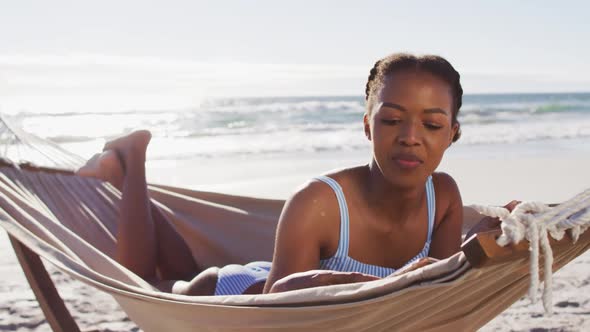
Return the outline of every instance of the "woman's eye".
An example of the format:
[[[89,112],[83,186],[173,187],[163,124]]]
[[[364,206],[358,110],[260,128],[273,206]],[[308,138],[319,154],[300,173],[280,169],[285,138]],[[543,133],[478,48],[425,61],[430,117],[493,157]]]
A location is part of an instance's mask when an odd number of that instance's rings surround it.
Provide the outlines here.
[[[437,130],[442,128],[442,126],[437,124],[431,123],[426,122],[425,124],[424,122],[424,126],[428,129],[433,130]]]
[[[401,120],[397,119],[381,119],[381,122],[386,125],[395,125],[401,122]]]

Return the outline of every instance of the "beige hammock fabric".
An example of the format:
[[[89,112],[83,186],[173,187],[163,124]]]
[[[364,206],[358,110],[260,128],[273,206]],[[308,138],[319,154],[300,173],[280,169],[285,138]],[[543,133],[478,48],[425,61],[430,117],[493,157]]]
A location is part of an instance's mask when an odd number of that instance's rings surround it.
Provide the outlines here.
[[[394,278],[388,278],[372,282],[322,287],[276,294],[258,295],[188,297],[160,292],[113,260],[120,193],[112,186],[97,180],[64,174],[22,170],[3,166],[0,170],[0,224],[12,236],[39,255],[73,277],[112,295],[134,322],[145,331],[242,331],[281,330],[420,331],[465,331],[478,329],[525,294],[529,284],[528,258],[527,254],[513,255],[504,261],[473,269],[462,252],[445,260]],[[271,258],[279,201],[265,200],[201,192],[162,186],[150,186],[150,195],[185,238],[197,260],[208,265],[222,265]],[[554,248],[554,271],[588,249],[590,238],[586,232],[576,243]],[[217,219],[208,218],[206,211],[211,206],[225,209],[228,214]]]

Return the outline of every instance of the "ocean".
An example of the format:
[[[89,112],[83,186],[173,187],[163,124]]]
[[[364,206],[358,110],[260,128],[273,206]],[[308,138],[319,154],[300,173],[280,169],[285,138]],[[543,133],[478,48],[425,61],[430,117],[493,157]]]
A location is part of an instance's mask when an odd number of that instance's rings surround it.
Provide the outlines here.
[[[240,157],[310,153],[368,150],[369,146],[362,129],[362,118],[364,111],[364,98],[359,96],[339,97],[318,97],[234,98],[204,100],[200,105],[191,108],[151,110],[106,110],[99,112],[86,112],[83,108],[76,112],[49,112],[24,110],[8,116],[12,123],[18,125],[26,131],[51,140],[84,157],[88,157],[101,148],[105,140],[139,128],[149,128],[154,137],[150,146],[149,156],[150,160],[172,160],[196,158]],[[541,94],[497,94],[465,95],[459,118],[464,133],[456,146],[543,144],[547,142],[573,142],[579,146],[590,142],[590,93],[545,93]]]

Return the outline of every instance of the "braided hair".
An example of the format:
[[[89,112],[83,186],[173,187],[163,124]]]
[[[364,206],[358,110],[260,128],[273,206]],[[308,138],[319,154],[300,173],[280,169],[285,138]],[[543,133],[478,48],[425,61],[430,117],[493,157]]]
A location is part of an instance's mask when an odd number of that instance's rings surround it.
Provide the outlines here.
[[[366,86],[365,93],[365,97],[368,111],[371,110],[376,96],[384,84],[385,79],[393,73],[406,69],[415,69],[425,71],[441,79],[451,87],[453,100],[452,119],[452,125],[458,124],[459,128],[453,138],[453,142],[457,141],[461,135],[460,125],[457,118],[462,102],[463,90],[460,81],[460,75],[447,60],[439,56],[433,55],[427,55],[418,57],[410,54],[402,53],[395,53],[377,61],[370,72]]]

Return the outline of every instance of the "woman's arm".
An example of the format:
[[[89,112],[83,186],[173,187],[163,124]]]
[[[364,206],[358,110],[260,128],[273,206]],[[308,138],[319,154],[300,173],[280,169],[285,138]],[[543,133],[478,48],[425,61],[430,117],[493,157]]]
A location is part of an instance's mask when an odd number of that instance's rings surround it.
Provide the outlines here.
[[[454,254],[460,250],[462,225],[463,221],[463,206],[461,196],[457,184],[451,176],[445,173],[435,173],[433,177],[436,193],[437,205],[436,203],[437,214],[442,213],[440,220],[435,226],[430,252],[429,256],[440,259],[446,258]]]
[[[465,239],[466,241],[472,236],[477,233],[484,232],[500,228],[501,223],[500,219],[480,214],[479,213],[479,221],[472,226],[466,234]],[[506,208],[510,212],[521,202],[517,200],[513,200],[502,207]]]
[[[268,293],[275,293],[308,288],[331,285],[345,284],[371,281],[381,279],[378,277],[355,272],[343,272],[324,270],[314,270],[292,274],[281,279],[275,282]]]
[[[320,253],[323,237],[331,216],[334,203],[337,207],[336,198],[328,191],[330,188],[316,181],[310,183],[292,196],[286,203],[280,217],[277,229],[273,259],[270,274],[266,282],[263,293],[268,293],[276,281],[294,273],[319,269]]]

